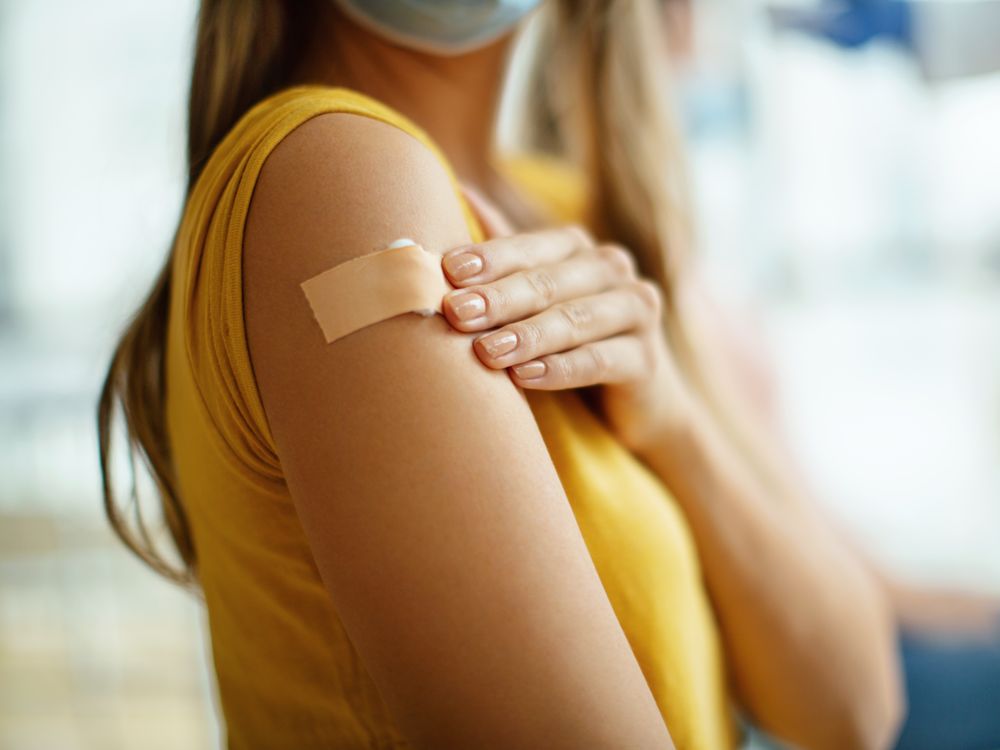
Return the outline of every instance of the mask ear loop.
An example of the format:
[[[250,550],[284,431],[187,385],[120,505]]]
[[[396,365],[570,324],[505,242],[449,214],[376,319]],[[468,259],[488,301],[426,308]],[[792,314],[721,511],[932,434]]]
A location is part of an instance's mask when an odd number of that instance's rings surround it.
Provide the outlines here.
[[[358,257],[322,272],[300,284],[325,339],[329,343],[377,322],[411,311],[426,317],[442,312],[441,303],[443,296],[453,288],[447,279],[441,266],[441,257],[425,250],[410,238],[400,238],[383,250]]]

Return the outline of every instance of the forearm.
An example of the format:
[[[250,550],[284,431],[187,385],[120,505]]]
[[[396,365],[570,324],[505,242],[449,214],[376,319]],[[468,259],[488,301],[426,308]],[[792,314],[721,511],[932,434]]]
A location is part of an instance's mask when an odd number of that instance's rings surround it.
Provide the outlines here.
[[[809,513],[772,501],[755,475],[697,403],[683,432],[663,435],[637,453],[665,481],[684,510],[699,547],[705,575],[723,632],[738,693],[760,725],[804,747],[881,747],[891,740],[899,713],[898,671],[893,620],[877,582],[851,551]]]
[[[900,625],[912,631],[939,635],[952,638],[977,639],[996,639],[1000,629],[1000,598],[994,595],[950,588],[939,588],[915,585],[882,573],[881,579]]]
[[[772,430],[768,435],[774,458],[771,465],[784,470],[784,482],[773,485],[784,488],[781,494],[787,498],[795,490],[794,501],[811,512],[821,517],[821,521],[864,566],[878,583],[898,625],[912,631],[961,638],[995,638],[1000,626],[1000,598],[995,594],[966,590],[951,586],[935,586],[912,582],[899,576],[875,559],[837,518],[827,513],[821,504],[809,494],[810,490],[804,474],[795,464],[795,458],[780,431]]]
[[[740,434],[740,450],[751,454],[753,463],[767,487],[782,506],[813,515],[850,552],[863,564],[880,587],[897,623],[915,631],[962,637],[995,637],[1000,619],[1000,600],[998,596],[946,587],[935,587],[911,583],[893,574],[869,554],[837,518],[828,513],[812,492],[808,479],[797,463],[795,454],[772,414],[740,411],[738,407],[752,405],[751,399],[738,404],[731,401],[726,404],[727,414]]]

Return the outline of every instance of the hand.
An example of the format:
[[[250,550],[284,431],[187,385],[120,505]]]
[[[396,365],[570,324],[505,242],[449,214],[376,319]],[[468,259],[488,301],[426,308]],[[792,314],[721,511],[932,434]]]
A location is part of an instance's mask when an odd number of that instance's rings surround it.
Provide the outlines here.
[[[452,249],[443,256],[443,269],[456,289],[445,295],[441,309],[451,326],[462,332],[488,331],[474,340],[473,349],[484,365],[493,369],[507,369],[514,383],[524,389],[555,390],[600,385],[605,419],[620,439],[634,449],[684,421],[688,394],[668,348],[661,321],[663,306],[661,289],[652,281],[638,277],[633,255],[616,244],[597,244],[584,228],[573,226],[514,235],[500,212],[469,188],[465,191],[492,239],[479,244]]]

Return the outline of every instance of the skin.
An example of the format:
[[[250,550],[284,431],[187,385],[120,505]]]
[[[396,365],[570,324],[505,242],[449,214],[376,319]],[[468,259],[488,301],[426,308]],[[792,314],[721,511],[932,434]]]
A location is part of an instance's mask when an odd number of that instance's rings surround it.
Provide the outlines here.
[[[697,359],[737,434],[721,429],[711,409],[683,387],[656,322],[660,304],[655,286],[637,278],[623,248],[600,246],[575,227],[556,232],[513,235],[513,226],[482,193],[468,192],[495,238],[477,247],[455,248],[445,255],[444,268],[453,284],[463,288],[444,297],[445,318],[459,331],[491,331],[474,339],[473,352],[490,369],[505,368],[519,388],[558,389],[600,384],[603,416],[618,436],[670,486],[692,525],[729,650],[738,696],[763,727],[803,747],[885,747],[893,741],[903,710],[895,631],[897,621],[914,630],[969,638],[993,636],[1000,609],[995,597],[913,587],[883,572],[820,510],[790,452],[762,394],[773,380],[761,358],[752,356],[695,277],[679,280],[682,310],[696,332]],[[639,312],[638,297],[647,303],[645,316]],[[507,342],[501,355],[496,342]]]
[[[891,741],[904,708],[895,654],[895,624],[940,637],[992,639],[1000,616],[1000,599],[987,595],[914,586],[884,571],[830,518],[823,514],[779,427],[774,411],[773,374],[737,325],[694,277],[682,280],[684,313],[697,332],[698,357],[738,434],[736,442],[715,424],[711,412],[680,385],[650,318],[629,314],[628,303],[603,304],[593,292],[616,288],[634,296],[646,294],[619,255],[623,248],[598,247],[585,235],[570,252],[550,235],[525,235],[447,252],[443,265],[453,284],[483,297],[485,306],[462,305],[466,292],[453,292],[445,298],[445,317],[459,331],[493,330],[473,341],[475,353],[488,368],[505,368],[521,388],[559,389],[601,384],[604,416],[616,434],[659,474],[682,504],[696,534],[733,663],[739,697],[762,726],[805,747],[880,747]],[[495,238],[514,235],[512,223],[483,195],[471,189],[468,194]],[[682,64],[690,48],[690,17],[665,10],[666,31]],[[488,344],[514,333],[519,347],[498,357]],[[475,276],[454,273],[470,254],[482,257]],[[604,262],[604,284],[581,281],[599,275]],[[809,611],[807,617],[787,606],[790,600]],[[458,311],[472,308],[479,317],[463,318]],[[768,549],[770,558],[761,560],[760,549]]]
[[[518,387],[551,390],[603,384],[604,413],[627,444],[640,444],[646,435],[682,420],[687,394],[668,350],[661,326],[663,299],[658,284],[638,277],[633,256],[621,246],[595,243],[585,229],[573,226],[497,238],[474,247],[454,248],[444,255],[443,266],[452,284],[461,287],[443,297],[442,310],[449,322],[461,332],[496,329],[474,339],[474,352],[488,368],[506,368]]]
[[[789,490],[787,494],[793,502],[804,502],[818,509],[820,505],[782,427],[773,393],[776,387],[776,376],[767,359],[759,355],[766,347],[751,331],[746,330],[726,307],[713,299],[701,284],[697,284],[699,316],[705,339],[711,341],[716,362],[713,369],[722,386],[737,399],[744,410],[748,430],[767,438],[754,443],[771,454],[765,460],[780,469]],[[972,639],[995,638],[997,624],[1000,620],[1000,599],[991,595],[942,587],[938,588],[915,585],[887,572],[863,550],[855,546],[852,537],[831,518],[826,521],[855,552],[877,579],[898,621],[910,630],[937,636]]]
[[[244,300],[248,342],[257,381],[289,488],[321,575],[354,646],[403,732],[416,748],[673,748],[669,733],[602,587],[527,402],[505,373],[486,371],[472,353],[470,334],[454,332],[442,317],[397,316],[325,345],[297,284],[318,272],[384,246],[401,235],[413,238],[434,254],[471,241],[459,203],[438,160],[407,133],[368,118],[334,113],[313,118],[284,139],[268,158],[255,189],[244,240]],[[350,86],[380,98],[426,126],[466,179],[488,189],[493,178],[478,146],[502,79],[505,42],[458,59],[432,59],[390,46],[340,21],[317,26],[318,39],[300,74],[303,79]]]
[[[613,272],[597,267],[622,249],[603,245],[595,258],[592,240],[574,226],[544,233],[522,233],[448,251],[442,265],[457,289],[444,297],[445,316],[458,331],[490,329],[472,343],[474,352],[488,369],[508,369],[513,381],[523,388],[558,389],[600,384],[603,413],[616,434],[665,481],[684,510],[699,547],[703,568],[723,631],[737,693],[760,726],[804,748],[882,748],[892,743],[903,711],[894,619],[876,578],[808,502],[782,496],[755,471],[706,406],[682,383],[658,321],[659,304],[649,304],[650,316],[636,315],[619,295],[610,305],[581,280],[589,271],[620,295],[642,296],[633,270]],[[704,297],[695,283],[681,283],[680,305],[703,343],[713,337]],[[455,309],[465,294],[477,294],[485,301],[484,312],[464,319]],[[711,349],[699,352],[713,380],[726,370]],[[512,336],[518,346],[498,357],[484,341]],[[527,379],[517,371],[523,363],[545,362],[544,374]],[[493,213],[480,212],[497,235],[507,231]],[[479,265],[457,260],[471,254],[481,257]],[[480,271],[470,276],[452,273],[458,267]]]
[[[637,277],[627,249],[598,244],[577,226],[524,233],[536,218],[531,206],[497,175],[487,160],[508,40],[458,58],[436,58],[393,47],[328,12],[296,77],[360,89],[409,116],[431,134],[484,210],[511,217],[493,240],[472,247],[449,185],[436,162],[412,140],[385,126],[340,114],[317,117],[288,137],[272,154],[259,181],[247,227],[244,272],[248,336],[257,379],[289,484],[322,575],[350,633],[387,702],[417,746],[670,747],[670,739],[600,586],[530,412],[516,387],[555,389],[600,384],[603,414],[614,432],[671,486],[695,533],[740,698],[765,728],[805,748],[879,748],[890,744],[902,710],[892,614],[874,576],[805,504],[777,507],[773,488],[750,469],[740,451],[680,378],[658,321],[663,300],[655,284]],[[404,235],[443,255],[443,267],[460,290],[444,299],[445,320],[401,315],[327,346],[322,344],[296,284],[328,267],[377,249]],[[494,357],[485,339],[513,333],[517,349]],[[483,269],[459,279],[457,256],[477,254]],[[464,318],[456,301],[472,292],[483,302]],[[572,622],[574,639],[561,637]]]

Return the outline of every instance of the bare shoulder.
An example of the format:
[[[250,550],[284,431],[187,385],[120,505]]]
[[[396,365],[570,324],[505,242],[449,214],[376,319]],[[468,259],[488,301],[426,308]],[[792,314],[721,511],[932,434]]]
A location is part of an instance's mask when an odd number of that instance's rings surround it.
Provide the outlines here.
[[[388,412],[408,410],[415,419],[433,419],[432,403],[440,408],[443,382],[503,391],[501,400],[521,398],[505,373],[481,367],[471,349],[471,335],[453,331],[441,317],[397,316],[327,345],[300,286],[302,282],[332,267],[383,248],[400,237],[410,237],[434,254],[471,239],[451,178],[436,156],[415,137],[389,124],[363,116],[337,113],[313,117],[287,135],[267,157],[254,192],[244,234],[243,265],[244,308],[248,343],[258,387],[279,451],[285,444],[285,469],[294,472],[293,444],[309,437],[308,417],[335,408],[343,419],[357,399]],[[421,366],[446,368],[448,374],[431,381],[423,380]],[[329,433],[332,444],[350,431],[342,429]],[[302,402],[289,401],[290,394],[300,394]],[[406,400],[398,396],[414,388]]]
[[[436,155],[414,136],[390,124],[364,116],[342,113],[318,115],[299,126],[279,143],[265,161],[254,194],[247,229],[250,239],[266,238],[269,252],[275,247],[272,241],[284,237],[296,243],[298,257],[269,258],[274,265],[302,262],[304,272],[319,271],[331,264],[378,250],[401,236],[411,236],[433,253],[469,240],[462,211],[447,171]],[[268,258],[255,255],[260,243],[251,242],[245,247],[248,262],[268,266]]]
[[[268,388],[268,360],[299,361],[308,356],[331,362],[356,356],[357,335],[337,346],[318,346],[318,328],[300,286],[302,282],[334,266],[381,249],[403,236],[412,238],[430,252],[440,254],[448,248],[471,240],[462,209],[446,168],[426,146],[410,134],[387,123],[360,115],[333,113],[313,117],[288,134],[267,157],[258,179],[245,228],[243,256],[244,307],[251,355],[260,386]],[[424,330],[437,329],[441,346],[457,356],[465,334],[445,335],[443,321],[414,320],[389,324],[389,332],[376,333],[377,338],[392,337],[392,332],[412,325]]]
[[[388,418],[436,421],[448,388],[463,390],[485,389],[493,400],[524,402],[505,373],[481,367],[471,349],[471,335],[453,331],[442,318],[401,315],[356,332],[330,345],[324,342],[300,283],[334,266],[381,249],[400,237],[410,237],[435,254],[470,239],[463,212],[447,171],[434,154],[412,135],[384,122],[363,116],[335,113],[313,117],[286,136],[269,155],[258,179],[246,224],[243,257],[244,308],[249,349],[260,394],[286,473],[296,474],[298,446],[313,439],[313,419],[327,411],[337,413],[341,425],[327,432],[329,451],[345,457],[350,452],[339,441],[386,440],[375,425],[360,422],[352,431],[349,418],[356,405],[364,403],[367,416],[379,409]],[[440,370],[435,378],[425,377],[432,370]]]

